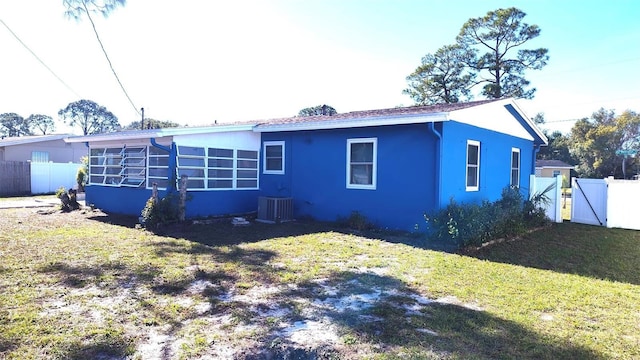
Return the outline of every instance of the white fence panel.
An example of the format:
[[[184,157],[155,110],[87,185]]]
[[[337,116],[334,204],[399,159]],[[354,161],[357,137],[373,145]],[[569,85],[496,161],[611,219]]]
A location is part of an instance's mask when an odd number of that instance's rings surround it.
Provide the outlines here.
[[[558,176],[550,178],[544,177],[537,177],[531,174],[530,185],[531,183],[530,197],[543,192],[551,185],[556,184],[553,189],[546,193],[546,196],[550,199],[550,203],[546,205],[545,210],[547,217],[553,221],[558,223],[562,222],[561,205],[561,196],[562,178]]]
[[[55,192],[58,188],[63,187],[68,189],[77,187],[76,176],[78,169],[83,164],[73,163],[43,163],[31,162],[31,190],[32,194],[38,194],[51,193]]]
[[[612,227],[629,229],[640,230],[640,217],[637,209],[640,204],[640,181],[634,180],[619,180],[607,179],[608,188],[607,193],[607,227]]]
[[[607,184],[605,179],[594,179],[574,178],[572,182],[572,196],[571,221],[579,223],[604,226],[607,226]]]

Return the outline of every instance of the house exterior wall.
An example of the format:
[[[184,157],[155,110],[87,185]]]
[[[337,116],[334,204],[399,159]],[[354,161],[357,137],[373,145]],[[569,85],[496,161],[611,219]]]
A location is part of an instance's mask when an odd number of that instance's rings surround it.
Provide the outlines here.
[[[186,218],[201,218],[215,216],[241,214],[256,211],[257,207],[258,191],[252,190],[230,191],[188,191],[188,199],[186,203]],[[86,187],[85,202],[103,210],[107,212],[129,215],[139,216],[147,201],[151,196],[151,190],[143,188],[111,187],[93,185]],[[158,191],[161,198],[167,195],[167,191]]]
[[[560,171],[560,176],[567,179],[569,182],[570,180],[570,169],[562,168],[555,168],[545,167],[543,168],[537,168],[536,171],[536,175],[542,177],[554,177],[554,171]]]
[[[201,218],[215,216],[242,214],[256,211],[258,203],[258,189],[237,189],[195,190],[189,189],[187,193],[186,218]],[[146,182],[141,187],[111,186],[89,184],[85,189],[85,200],[87,204],[92,204],[104,211],[122,214],[139,216],[147,201],[151,196],[152,188],[145,186]],[[258,151],[260,147],[260,135],[249,131],[237,132],[213,133],[205,135],[187,135],[158,139],[157,143],[164,147],[180,146],[226,148]],[[91,143],[90,148],[147,146],[152,147],[151,140],[121,141],[108,141]],[[176,174],[176,152],[174,149],[169,156],[174,158],[169,160],[169,174]],[[159,193],[160,198],[166,196],[169,192],[161,189]]]
[[[503,189],[510,185],[512,148],[520,149],[520,167],[519,186],[525,196],[529,193],[529,177],[532,173],[533,165],[533,142],[528,140],[472,126],[454,121],[448,121],[443,123],[442,137],[443,141],[442,181],[440,199],[440,206],[445,207],[453,197],[457,203],[475,203],[485,200],[494,201],[500,198]],[[466,177],[467,145],[468,140],[480,141],[480,154],[479,187],[477,191],[466,191]]]
[[[81,143],[66,143],[61,139],[57,140],[43,141],[25,144],[21,144],[8,146],[4,148],[4,161],[30,161],[32,158],[32,152],[36,151],[43,152],[48,152],[49,162],[60,163],[66,163],[71,162],[76,163],[80,163],[82,157],[87,155],[88,150],[85,144]]]
[[[435,135],[429,131],[427,124],[389,126],[290,132],[262,133],[262,141],[285,141],[285,174],[263,174],[261,163],[260,196],[293,197],[295,217],[309,216],[318,220],[333,221],[340,217],[347,218],[353,211],[357,211],[378,226],[407,230],[424,227],[424,213],[433,210],[436,205],[437,176],[436,171],[436,158],[437,144]],[[347,189],[347,140],[356,138],[377,138],[377,170],[376,189]]]

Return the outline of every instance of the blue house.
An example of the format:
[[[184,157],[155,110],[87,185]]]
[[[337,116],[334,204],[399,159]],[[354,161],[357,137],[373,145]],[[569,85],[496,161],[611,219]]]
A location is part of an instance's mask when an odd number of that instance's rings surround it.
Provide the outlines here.
[[[408,230],[424,223],[423,214],[445,206],[453,199],[459,202],[475,202],[498,199],[506,186],[516,186],[526,192],[529,188],[530,177],[535,171],[535,155],[540,146],[546,145],[547,139],[511,98],[461,103],[352,112],[330,116],[297,117],[254,122],[240,125],[222,125],[204,128],[159,129],[87,136],[69,140],[87,142],[90,155],[90,180],[86,190],[86,200],[107,211],[139,215],[155,181],[163,189],[171,188],[175,178],[184,174],[189,176],[188,191],[192,197],[187,206],[187,217],[232,214],[255,211],[262,199],[287,199],[287,205],[292,207],[294,217],[309,217],[320,220],[333,221],[357,211],[379,227]]]

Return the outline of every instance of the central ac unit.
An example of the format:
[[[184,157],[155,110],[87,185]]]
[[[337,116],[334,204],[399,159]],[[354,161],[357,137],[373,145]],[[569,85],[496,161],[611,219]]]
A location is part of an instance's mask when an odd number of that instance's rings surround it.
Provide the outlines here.
[[[289,221],[293,220],[293,202],[292,198],[264,197],[259,197],[258,212],[257,220],[262,222],[275,223]]]

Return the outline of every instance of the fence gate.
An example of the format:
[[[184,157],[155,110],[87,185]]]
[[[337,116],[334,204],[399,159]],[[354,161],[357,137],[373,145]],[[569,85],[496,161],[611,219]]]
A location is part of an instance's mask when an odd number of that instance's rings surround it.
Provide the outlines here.
[[[579,223],[603,226],[607,226],[607,183],[605,179],[584,179],[574,178],[572,182],[572,194],[571,221]]]

